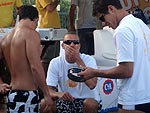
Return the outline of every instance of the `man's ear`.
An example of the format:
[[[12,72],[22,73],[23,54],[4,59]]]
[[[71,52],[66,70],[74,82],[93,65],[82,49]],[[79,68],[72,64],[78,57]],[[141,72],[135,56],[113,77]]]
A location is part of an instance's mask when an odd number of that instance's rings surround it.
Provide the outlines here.
[[[33,21],[35,21],[37,23],[39,19],[38,18],[34,18]]]
[[[61,45],[64,50],[65,48],[63,41]]]
[[[79,44],[79,49],[81,46],[81,44]]]
[[[112,12],[113,14],[116,8],[114,6],[110,5],[108,5],[108,13],[112,14]]]

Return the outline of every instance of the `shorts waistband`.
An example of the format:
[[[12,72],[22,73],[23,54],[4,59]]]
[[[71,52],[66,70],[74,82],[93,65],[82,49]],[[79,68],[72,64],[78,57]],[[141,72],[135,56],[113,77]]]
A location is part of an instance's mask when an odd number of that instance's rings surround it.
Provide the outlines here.
[[[24,90],[20,89],[22,90],[18,89],[12,89],[9,91],[37,91],[38,93],[38,90]]]
[[[38,95],[38,90],[11,90],[6,93],[8,94],[19,92],[22,93],[29,92],[27,93],[31,92],[29,93],[34,93]]]
[[[129,110],[140,110],[141,108],[141,110],[146,108],[149,108],[150,106],[150,103],[144,103],[144,104],[130,105],[124,105],[118,104],[118,108]],[[149,106],[149,107],[148,107],[148,106]]]
[[[135,105],[124,105],[118,104],[118,108],[130,110],[135,110]]]

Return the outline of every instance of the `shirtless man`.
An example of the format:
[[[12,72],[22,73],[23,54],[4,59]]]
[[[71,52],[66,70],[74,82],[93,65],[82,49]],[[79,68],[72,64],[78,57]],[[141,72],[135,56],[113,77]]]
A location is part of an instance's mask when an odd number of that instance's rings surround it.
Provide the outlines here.
[[[39,34],[35,30],[37,26],[38,22],[38,12],[36,8],[32,6],[22,6],[20,10],[19,11],[19,24],[12,30],[13,31],[3,38],[0,45],[2,50],[1,54],[2,54],[6,62],[6,63],[11,75],[11,81],[10,86],[6,87],[2,87],[0,90],[1,93],[6,93],[9,89],[7,100],[8,98],[7,111],[11,113],[25,112],[26,113],[39,113],[39,100],[40,102],[38,91],[37,89],[39,88],[42,90],[45,101],[47,107],[44,109],[46,109],[53,104],[53,103],[49,94],[48,91],[45,80],[45,76],[40,57],[41,53],[40,38]]]

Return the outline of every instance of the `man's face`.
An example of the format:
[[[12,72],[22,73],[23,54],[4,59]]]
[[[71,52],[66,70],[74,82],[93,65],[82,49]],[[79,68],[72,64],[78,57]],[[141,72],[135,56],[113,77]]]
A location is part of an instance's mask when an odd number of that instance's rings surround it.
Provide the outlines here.
[[[118,26],[117,16],[115,12],[116,9],[112,6],[108,6],[108,14],[102,14],[98,13],[97,16],[98,17],[101,22],[102,20],[102,22],[104,26],[108,26],[114,29]]]
[[[62,45],[64,49],[68,47],[69,46],[75,48],[78,52],[80,48],[80,44],[78,35],[74,34],[68,34],[64,37],[63,44],[64,45]]]
[[[62,44],[63,49],[65,50],[66,60],[70,63],[74,63],[76,59],[76,55],[79,54],[80,46],[79,38],[78,35],[72,34],[67,34],[64,38],[64,40]]]

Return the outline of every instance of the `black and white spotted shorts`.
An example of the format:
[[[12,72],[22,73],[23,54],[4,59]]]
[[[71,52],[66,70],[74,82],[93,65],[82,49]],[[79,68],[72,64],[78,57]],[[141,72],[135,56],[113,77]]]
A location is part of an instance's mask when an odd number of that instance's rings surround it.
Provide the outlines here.
[[[39,98],[38,91],[34,90],[36,91],[20,90],[12,90],[8,93],[7,100],[7,113],[39,113],[40,106],[39,101],[40,103]]]
[[[71,101],[58,100],[56,101],[57,109],[57,113],[84,113],[82,111],[83,107],[83,103],[84,99],[75,99],[75,100],[71,102]]]
[[[57,113],[83,113],[83,101],[86,99],[74,99],[74,101],[66,101],[58,99],[56,102],[57,108]],[[102,107],[100,103],[102,103],[100,102],[102,101],[98,102],[99,106],[98,111],[98,113],[101,113],[101,107]]]

